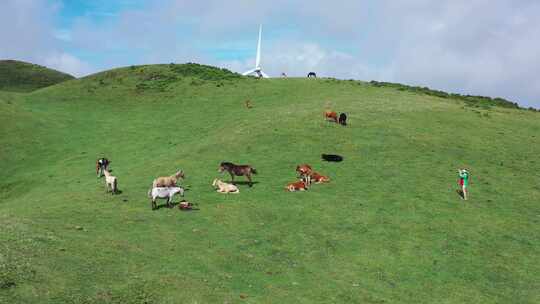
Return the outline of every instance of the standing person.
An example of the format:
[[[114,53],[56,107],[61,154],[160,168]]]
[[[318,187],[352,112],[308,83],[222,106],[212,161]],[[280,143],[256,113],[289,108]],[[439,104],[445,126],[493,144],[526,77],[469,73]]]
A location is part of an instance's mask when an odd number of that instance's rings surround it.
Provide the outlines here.
[[[460,178],[459,183],[461,187],[462,194],[463,196],[461,197],[465,200],[467,200],[467,191],[469,180],[469,172],[465,169],[460,169],[458,170],[459,178]]]

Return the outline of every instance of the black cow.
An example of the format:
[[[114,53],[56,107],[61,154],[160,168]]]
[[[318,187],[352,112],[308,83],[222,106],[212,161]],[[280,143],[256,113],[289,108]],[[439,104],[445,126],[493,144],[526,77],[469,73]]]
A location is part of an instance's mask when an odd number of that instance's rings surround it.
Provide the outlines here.
[[[323,160],[331,162],[341,162],[343,159],[343,157],[339,155],[327,154],[322,154],[321,156]]]
[[[345,113],[341,113],[338,120],[339,124],[340,124],[344,126],[348,125],[347,124],[346,119],[347,121],[347,115]]]

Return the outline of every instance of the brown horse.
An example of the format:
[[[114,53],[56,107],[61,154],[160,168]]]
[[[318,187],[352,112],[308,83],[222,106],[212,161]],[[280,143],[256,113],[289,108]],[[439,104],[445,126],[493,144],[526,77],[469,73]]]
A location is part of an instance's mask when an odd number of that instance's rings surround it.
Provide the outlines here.
[[[252,180],[251,178],[252,174],[257,174],[257,170],[249,165],[236,165],[232,163],[228,162],[222,162],[220,165],[218,172],[222,173],[224,171],[228,171],[231,176],[232,183],[234,184],[234,176],[246,176],[249,182],[249,186],[250,188],[253,184]]]

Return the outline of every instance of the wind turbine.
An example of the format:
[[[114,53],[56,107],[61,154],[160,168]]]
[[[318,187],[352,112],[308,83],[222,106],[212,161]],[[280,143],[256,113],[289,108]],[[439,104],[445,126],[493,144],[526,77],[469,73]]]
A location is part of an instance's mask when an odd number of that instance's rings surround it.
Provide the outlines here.
[[[269,76],[263,72],[260,66],[261,48],[262,25],[260,25],[259,31],[259,35],[257,49],[256,59],[255,68],[251,70],[244,72],[242,75],[246,76],[252,74],[254,74],[259,77],[269,78]]]

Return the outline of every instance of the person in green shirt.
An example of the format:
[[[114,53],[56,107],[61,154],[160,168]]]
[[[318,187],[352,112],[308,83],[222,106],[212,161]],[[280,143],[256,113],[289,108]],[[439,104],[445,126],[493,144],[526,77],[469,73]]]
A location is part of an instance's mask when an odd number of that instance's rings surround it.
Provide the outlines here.
[[[460,178],[459,183],[461,187],[462,194],[463,194],[462,198],[465,200],[467,200],[467,191],[469,180],[469,172],[465,169],[460,169],[458,170],[459,178]]]

